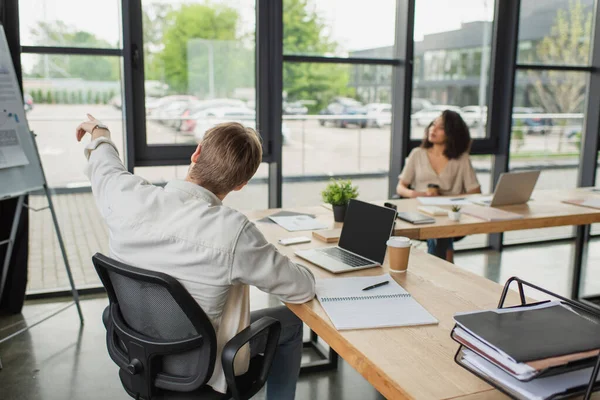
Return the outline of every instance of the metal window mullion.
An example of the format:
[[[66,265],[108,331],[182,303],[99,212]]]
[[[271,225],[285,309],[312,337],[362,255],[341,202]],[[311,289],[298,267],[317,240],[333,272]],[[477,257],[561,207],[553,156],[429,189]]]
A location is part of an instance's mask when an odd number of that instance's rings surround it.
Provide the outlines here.
[[[391,149],[388,182],[388,197],[395,196],[398,178],[409,152],[410,145],[412,85],[413,77],[413,65],[415,0],[397,0],[396,7],[395,39],[394,50],[395,59],[404,61],[393,66],[392,77],[392,106]]]
[[[268,196],[268,208],[280,208],[282,204],[282,108],[283,72],[283,0],[257,0],[256,20],[256,82],[257,126],[263,137],[264,142],[265,158],[269,160]]]
[[[124,137],[125,165],[131,173],[136,165],[136,157],[144,158],[147,147],[145,105],[145,89],[144,84],[145,78],[143,56],[142,6],[140,0],[122,1],[123,41],[123,105],[125,120],[125,133]]]
[[[590,72],[595,68],[592,66],[587,66],[565,65],[552,65],[530,64],[518,64],[514,67],[518,70],[526,70],[555,71],[573,71],[586,72]]]
[[[123,49],[94,48],[76,47],[37,46],[21,46],[21,53],[32,54],[66,55],[78,55],[83,56],[87,55],[94,56],[123,56]]]
[[[402,60],[397,58],[383,58],[379,59],[375,58],[347,57],[333,57],[321,56],[299,55],[287,55],[283,54],[283,62],[313,63],[324,63],[347,64],[377,65],[389,65],[393,66],[402,64]]]
[[[491,78],[489,97],[489,111],[487,129],[487,136],[497,143],[495,155],[492,167],[491,187],[495,188],[501,174],[508,171],[510,151],[510,140],[512,125],[512,111],[515,81],[519,26],[520,0],[507,1],[497,0],[495,4],[495,20],[492,44],[491,67]],[[502,248],[503,234],[490,234],[488,238],[488,245],[499,252]]]

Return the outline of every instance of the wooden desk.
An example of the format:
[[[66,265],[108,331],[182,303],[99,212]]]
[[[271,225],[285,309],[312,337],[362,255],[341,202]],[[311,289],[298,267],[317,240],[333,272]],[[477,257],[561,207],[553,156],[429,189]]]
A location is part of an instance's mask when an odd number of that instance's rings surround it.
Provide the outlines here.
[[[444,238],[478,234],[497,233],[518,230],[574,225],[587,225],[600,222],[600,210],[562,203],[562,200],[591,197],[600,197],[600,194],[584,189],[576,189],[568,191],[548,190],[535,191],[532,196],[532,200],[526,204],[512,206],[498,207],[503,210],[523,215],[522,219],[506,221],[500,221],[490,222],[463,214],[459,222],[452,221],[446,216],[435,216],[436,223],[418,226],[402,221],[396,221],[395,234],[421,240],[437,238]],[[421,204],[416,199],[388,200],[397,205],[399,211],[416,211]]]
[[[411,293],[413,297],[440,321],[439,325],[430,326],[340,331],[335,329],[317,299],[298,305],[290,304],[286,305],[382,394],[389,399],[445,399],[476,395],[482,393],[498,396],[498,391],[492,391],[491,387],[456,364],[453,359],[459,345],[450,338],[450,331],[454,325],[453,315],[458,312],[496,307],[502,290],[501,286],[418,250],[412,248],[409,269],[406,274],[393,275],[395,280]],[[259,223],[256,224],[269,241],[283,253],[293,257],[296,250],[326,246],[323,242],[315,240],[307,244],[285,247],[277,244],[277,240],[284,237],[298,236],[297,232],[287,232],[275,223]],[[383,268],[374,268],[341,275],[345,277],[355,276],[380,275],[388,271],[387,260]],[[330,277],[334,275],[316,266],[296,258],[298,262],[309,267],[318,278]],[[247,212],[248,217],[254,221],[276,212],[277,210]],[[331,212],[323,213],[313,209],[318,219],[329,222],[333,225]],[[510,301],[519,302],[516,292]],[[310,212],[310,207],[293,211]]]

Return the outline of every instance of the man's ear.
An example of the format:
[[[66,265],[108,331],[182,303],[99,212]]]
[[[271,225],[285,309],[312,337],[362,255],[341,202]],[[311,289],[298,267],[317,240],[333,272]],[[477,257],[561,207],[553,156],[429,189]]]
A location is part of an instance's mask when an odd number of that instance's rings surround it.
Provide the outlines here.
[[[201,148],[202,148],[201,144],[198,144],[197,148],[191,156],[191,162],[193,163],[197,163],[197,161],[201,153]]]
[[[248,182],[245,182],[241,184],[234,188],[233,191],[239,191],[246,186]]]

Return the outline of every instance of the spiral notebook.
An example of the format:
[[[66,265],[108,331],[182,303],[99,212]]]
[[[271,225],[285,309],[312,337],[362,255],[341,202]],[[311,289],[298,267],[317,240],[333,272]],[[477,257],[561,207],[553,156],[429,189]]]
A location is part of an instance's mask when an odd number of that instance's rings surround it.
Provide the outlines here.
[[[389,275],[388,274],[377,276],[323,279],[317,280],[316,287],[317,297],[336,329],[341,330],[377,328],[436,324],[439,322]],[[380,283],[389,280],[388,284],[364,292],[363,288]]]

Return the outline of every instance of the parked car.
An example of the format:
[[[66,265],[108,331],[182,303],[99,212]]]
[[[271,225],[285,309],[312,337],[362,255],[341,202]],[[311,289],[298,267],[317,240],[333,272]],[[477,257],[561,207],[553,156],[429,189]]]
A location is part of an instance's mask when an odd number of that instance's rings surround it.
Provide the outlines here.
[[[209,100],[206,100],[190,103],[189,106],[182,111],[180,123],[178,129],[183,132],[193,132],[195,129],[196,121],[198,116],[202,115],[203,111],[210,109],[227,108],[232,108],[249,109],[244,101],[235,99],[213,99]]]
[[[419,98],[413,98],[411,102],[411,115],[424,109],[431,108],[434,104],[430,100]]]
[[[195,115],[196,121],[195,127],[193,132],[195,138],[199,143],[203,138],[205,133],[215,125],[226,122],[238,122],[253,129],[256,129],[256,114],[254,110],[246,107],[222,107],[203,110]],[[282,127],[283,142],[284,144],[288,143],[291,135],[288,127],[283,122]]]
[[[392,108],[391,104],[385,103],[371,103],[366,105],[367,113],[367,126],[374,126],[379,128],[391,125],[392,119]]]
[[[540,108],[524,107],[514,107],[513,110],[513,126],[518,126],[519,122],[521,123],[526,134],[535,134],[537,133],[543,135],[550,132],[554,123],[551,118],[539,117],[541,116],[523,117],[515,118],[514,114],[544,114],[544,110]]]
[[[300,102],[292,102],[290,103],[284,102],[282,111],[284,115],[304,115],[308,114],[308,108]]]
[[[416,122],[417,126],[426,126],[436,118],[441,115],[442,112],[446,110],[451,110],[461,114],[461,109],[455,106],[447,105],[436,105],[422,110],[412,115],[411,118]]]
[[[152,119],[156,120],[160,123],[165,124],[175,115],[174,113],[177,107],[172,104],[176,103],[180,106],[184,107],[198,100],[195,96],[187,95],[172,95],[160,98],[159,100],[150,104],[146,104],[146,112]],[[168,113],[166,110],[170,108]],[[176,116],[182,115],[180,114]]]
[[[340,97],[336,99],[324,109],[319,112],[320,115],[325,115],[340,116],[340,119],[319,119],[320,126],[325,126],[328,121],[339,127],[344,128],[351,124],[359,125],[362,129],[367,126],[367,117],[366,119],[367,110],[361,103],[353,99]],[[365,116],[362,118],[344,118],[344,116]]]
[[[486,124],[487,120],[487,113],[488,111],[487,106],[466,106],[461,108],[461,114],[466,124],[470,127],[474,127]]]
[[[34,102],[32,96],[26,93],[24,95],[24,108],[25,112],[28,112],[32,110],[34,106]]]

